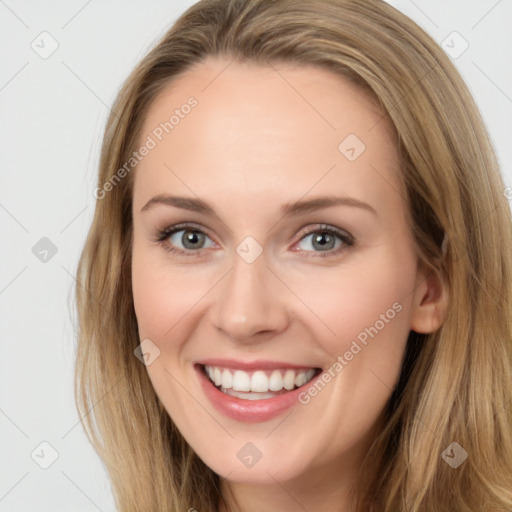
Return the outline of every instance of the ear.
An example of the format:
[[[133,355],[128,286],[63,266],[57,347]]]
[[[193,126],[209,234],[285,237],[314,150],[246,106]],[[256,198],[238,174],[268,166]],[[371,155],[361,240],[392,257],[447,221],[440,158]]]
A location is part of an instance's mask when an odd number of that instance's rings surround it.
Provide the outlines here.
[[[448,297],[448,292],[446,284],[439,272],[429,269],[419,269],[413,301],[413,308],[411,314],[411,325],[410,329],[418,333],[431,333],[438,329],[443,323],[447,313]]]

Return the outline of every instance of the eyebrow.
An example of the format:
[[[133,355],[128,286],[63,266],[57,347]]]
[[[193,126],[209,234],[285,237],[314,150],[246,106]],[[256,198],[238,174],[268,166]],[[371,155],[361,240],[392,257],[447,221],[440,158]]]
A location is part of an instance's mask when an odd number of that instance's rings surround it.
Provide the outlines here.
[[[283,217],[292,217],[301,215],[324,208],[335,206],[346,206],[364,209],[378,216],[376,210],[370,205],[357,199],[349,197],[327,196],[323,196],[315,198],[287,203],[281,207],[281,213]],[[162,205],[175,207],[207,215],[216,216],[212,207],[201,199],[181,196],[173,196],[165,194],[159,194],[148,201],[141,210],[141,212],[147,211],[157,205]]]

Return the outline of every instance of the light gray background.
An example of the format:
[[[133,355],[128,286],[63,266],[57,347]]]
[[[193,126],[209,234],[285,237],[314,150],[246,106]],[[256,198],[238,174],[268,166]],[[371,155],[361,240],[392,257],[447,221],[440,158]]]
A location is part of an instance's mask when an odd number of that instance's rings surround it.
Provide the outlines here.
[[[0,0],[0,38],[3,51],[0,72],[1,152],[0,227],[3,247],[0,269],[1,352],[0,367],[0,512],[70,512],[114,511],[114,504],[104,467],[86,440],[73,400],[72,387],[74,353],[73,290],[77,261],[94,209],[93,193],[102,131],[111,104],[120,85],[137,62],[193,0],[153,1],[88,0],[33,2]],[[440,44],[455,30],[469,43],[468,50],[454,60],[474,95],[488,127],[501,162],[506,184],[512,187],[512,152],[511,148],[512,106],[512,4],[510,0],[389,0],[391,4],[403,11],[430,33]],[[42,237],[50,238],[58,251],[42,263],[31,250]],[[46,30],[58,44],[57,50],[44,60],[30,45],[39,45],[39,52],[50,50],[51,38],[39,35]],[[39,443],[48,442],[59,455],[46,470],[39,466],[52,463],[52,449]],[[460,50],[462,40],[456,38],[451,45]]]

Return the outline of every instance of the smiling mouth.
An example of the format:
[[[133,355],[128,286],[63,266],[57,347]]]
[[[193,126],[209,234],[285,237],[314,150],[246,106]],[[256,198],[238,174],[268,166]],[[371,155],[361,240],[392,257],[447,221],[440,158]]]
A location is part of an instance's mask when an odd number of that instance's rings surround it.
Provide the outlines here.
[[[248,400],[259,400],[268,399],[297,389],[307,384],[322,371],[321,368],[310,368],[294,369],[288,368],[269,370],[264,370],[246,371],[238,369],[234,369],[217,366],[201,365],[204,373],[216,388],[220,391],[228,395],[238,398]]]

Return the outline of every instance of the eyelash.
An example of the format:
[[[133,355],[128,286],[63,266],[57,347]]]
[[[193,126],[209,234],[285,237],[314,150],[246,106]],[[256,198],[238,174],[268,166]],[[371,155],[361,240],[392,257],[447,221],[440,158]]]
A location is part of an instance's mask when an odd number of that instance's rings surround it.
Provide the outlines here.
[[[178,224],[166,228],[157,232],[156,236],[154,241],[161,245],[168,252],[189,257],[196,257],[200,255],[202,249],[196,250],[184,250],[171,246],[167,243],[167,239],[172,235],[180,231],[190,231],[203,234],[209,236],[205,232],[193,225],[189,224]],[[319,233],[332,235],[340,239],[344,244],[337,249],[325,251],[309,251],[299,250],[299,252],[317,252],[311,257],[319,257],[323,258],[335,256],[341,251],[353,246],[355,242],[354,237],[348,233],[332,226],[320,225],[319,227],[301,234],[300,240],[312,234]]]

